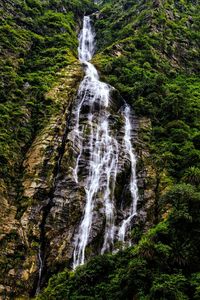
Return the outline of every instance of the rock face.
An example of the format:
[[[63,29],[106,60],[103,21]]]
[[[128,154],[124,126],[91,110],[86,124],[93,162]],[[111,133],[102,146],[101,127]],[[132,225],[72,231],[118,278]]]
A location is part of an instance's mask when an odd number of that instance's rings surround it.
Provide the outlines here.
[[[73,141],[71,134],[74,124],[74,112],[79,100],[77,96],[78,85],[83,77],[82,68],[75,58],[77,45],[76,34],[72,40],[72,31],[75,31],[75,25],[69,28],[71,16],[66,7],[56,8],[59,1],[55,1],[55,27],[59,27],[59,32],[64,32],[62,38],[52,31],[51,24],[54,18],[47,10],[47,18],[43,20],[43,11],[40,20],[44,22],[43,30],[51,48],[47,48],[46,40],[34,30],[33,39],[27,40],[26,52],[35,47],[35,62],[31,51],[28,55],[28,63],[18,71],[29,70],[29,64],[33,64],[32,73],[20,79],[16,76],[23,94],[18,89],[12,93],[25,101],[17,105],[21,108],[15,111],[18,98],[13,98],[14,116],[18,116],[15,123],[24,128],[30,126],[30,130],[24,132],[16,129],[16,135],[22,135],[18,152],[29,144],[29,148],[21,164],[21,159],[17,167],[21,172],[16,171],[11,159],[8,164],[12,171],[9,178],[0,179],[0,197],[1,201],[0,218],[0,299],[12,299],[19,296],[26,300],[44,286],[51,275],[65,268],[71,268],[74,248],[74,239],[83,218],[86,199],[85,178],[88,171],[89,151],[85,148],[79,166],[79,174],[80,180],[76,181],[73,173],[80,148]],[[160,133],[172,118],[171,113],[174,97],[176,106],[189,96],[189,90],[181,93],[184,78],[179,78],[178,69],[187,67],[187,58],[191,58],[191,67],[189,60],[187,73],[189,77],[193,64],[197,58],[197,49],[194,42],[196,34],[191,28],[196,26],[192,11],[189,17],[187,7],[182,3],[154,0],[152,1],[136,1],[135,6],[129,3],[116,3],[116,9],[111,3],[97,15],[97,41],[98,53],[93,60],[95,66],[99,67],[106,81],[115,86],[138,114],[151,116],[152,124],[163,125],[155,129]],[[131,220],[133,227],[131,234],[133,243],[137,243],[139,235],[158,221],[158,200],[165,189],[169,188],[172,179],[168,176],[162,161],[153,153],[155,145],[151,142],[157,135],[151,139],[151,121],[147,118],[137,118],[131,109],[131,123],[134,128],[133,137],[135,152],[137,156],[137,183],[139,194],[137,213]],[[116,212],[114,227],[122,223],[125,211],[131,201],[130,192],[127,187],[130,182],[130,160],[126,159],[123,151],[119,151],[119,171],[116,177],[116,186],[112,191],[114,195]],[[105,208],[102,199],[102,189],[96,192],[95,207],[85,255],[87,260],[99,253],[102,248],[106,225]],[[45,96],[41,95],[36,102],[31,88],[37,93],[37,86],[32,85],[31,80],[41,79],[40,62],[47,73],[46,64],[48,60],[53,73],[66,63],[70,64],[58,74],[58,81]],[[123,149],[120,136],[124,124],[119,113],[123,100],[116,90],[111,96],[112,103],[108,110],[110,130],[119,138],[119,150]],[[100,106],[98,98],[94,106],[95,122],[85,116],[89,105],[85,106],[81,112],[82,137],[86,146],[96,121],[99,117],[98,106]],[[38,120],[31,116],[38,113],[42,116],[41,107],[47,107],[44,116],[50,114],[48,121],[30,144],[33,124],[37,129]],[[26,60],[25,50],[13,56],[14,70]],[[20,20],[14,0],[2,1],[13,7],[13,16]],[[28,31],[31,24],[29,9],[25,20],[22,16],[22,24]],[[59,11],[64,12],[63,20],[68,20],[66,26],[59,26],[60,19]],[[164,117],[165,122],[161,122],[161,113],[164,106],[169,116]],[[119,249],[123,243],[115,238],[113,249]],[[8,68],[5,68],[5,82],[9,81],[7,74],[10,68],[10,62],[8,58]],[[57,56],[56,46],[63,40],[64,42]],[[35,63],[39,63],[38,70],[39,77],[35,77]],[[54,51],[58,60],[57,67],[51,66],[54,62]],[[42,45],[41,58],[38,57],[38,43]],[[9,129],[14,130],[15,126],[8,121]],[[78,2],[74,1],[74,11],[79,7]],[[40,101],[46,101],[45,106],[40,106]],[[92,123],[91,127],[87,126],[86,119]],[[48,84],[54,80],[48,75]],[[30,135],[28,142],[22,137]],[[37,15],[38,10],[34,8],[33,15]],[[48,5],[53,6],[49,1],[42,1]],[[52,108],[48,108],[51,102],[55,103]],[[69,43],[71,51],[65,48]],[[40,87],[45,90],[49,84]],[[10,138],[10,144],[17,148]],[[21,48],[16,43],[16,51]],[[190,143],[196,129],[191,134]],[[6,152],[6,147],[2,147],[2,152]],[[54,44],[49,42],[55,37]],[[13,20],[9,16],[8,24]],[[42,32],[39,24],[38,33]],[[14,174],[19,174],[17,181]],[[11,99],[8,93],[5,98]],[[185,10],[183,16],[180,10]],[[0,155],[0,161],[5,157]],[[10,156],[8,150],[6,158]],[[69,34],[69,40],[65,39]],[[91,95],[90,89],[87,94]],[[172,102],[171,106],[166,103]]]
[[[139,138],[138,149],[138,155],[139,159],[138,164],[138,185],[141,196],[142,201],[138,204],[139,208],[139,220],[144,224],[144,228],[148,228],[154,220],[154,209],[155,201],[156,193],[155,195],[156,185],[156,173],[151,160],[149,150],[147,146],[144,141],[146,137],[150,137],[151,133],[151,123],[150,119],[144,117],[139,119],[139,130],[138,134]]]
[[[73,238],[83,214],[85,202],[84,188],[77,187],[73,179],[73,170],[75,162],[73,144],[68,135],[70,128],[71,112],[77,91],[77,84],[81,79],[81,68],[78,63],[68,67],[61,72],[59,81],[45,97],[50,98],[58,104],[58,110],[50,119],[48,123],[35,139],[26,155],[23,165],[24,169],[24,175],[22,180],[24,205],[18,212],[15,206],[10,203],[3,182],[0,191],[2,199],[1,224],[1,241],[2,248],[1,252],[6,258],[1,258],[3,272],[8,273],[4,280],[2,277],[1,293],[7,300],[14,295],[33,295],[37,288],[38,284],[42,285],[53,272],[60,270],[64,267],[71,266],[73,250]],[[138,185],[140,193],[140,199],[138,205],[138,216],[135,220],[136,224],[142,224],[144,229],[151,223],[155,196],[155,174],[148,159],[148,150],[142,141],[144,133],[150,135],[151,125],[148,119],[135,119],[135,130],[134,134],[135,146],[138,157]],[[104,219],[99,202],[99,210],[94,214],[95,224],[91,232],[90,245],[87,249],[87,257],[99,253],[99,243],[102,242]],[[120,96],[114,94],[113,111],[117,109]],[[118,180],[118,192],[122,193],[120,186],[124,182],[120,178],[127,175],[123,174]],[[40,270],[43,274],[41,279],[38,275]],[[27,289],[24,291],[25,284]]]
[[[78,185],[75,181],[73,172],[76,162],[74,151],[73,140],[71,133],[74,123],[74,111],[77,105],[78,98],[72,106],[72,113],[69,117],[69,121],[65,139],[65,144],[62,150],[62,156],[57,170],[52,168],[49,172],[50,175],[55,177],[50,177],[51,187],[50,189],[45,175],[42,181],[43,185],[39,186],[39,191],[44,198],[42,207],[43,215],[39,212],[41,208],[40,204],[29,208],[24,214],[22,218],[27,219],[27,213],[32,224],[37,220],[37,227],[32,225],[33,230],[40,241],[43,263],[43,272],[42,279],[40,283],[42,285],[52,272],[58,271],[66,267],[72,268],[72,261],[74,246],[74,238],[83,215],[85,204],[84,178],[87,171],[83,161],[79,171],[80,175],[80,180]],[[155,173],[148,160],[149,155],[148,150],[142,141],[144,132],[150,134],[151,124],[148,119],[144,119],[138,120],[135,116],[133,120],[135,131],[133,132],[135,144],[138,154],[138,164],[142,164],[138,168],[138,181],[140,189],[140,198],[138,208],[138,216],[135,220],[136,224],[142,224],[143,228],[150,226],[153,212],[155,194],[154,190],[156,185]],[[89,243],[86,249],[86,258],[99,254],[104,233],[105,223],[103,207],[100,196],[93,217],[93,223],[89,239]],[[119,174],[117,181],[116,198],[117,206],[120,206],[122,193],[126,199],[126,192],[123,187],[127,185],[123,178],[128,178],[129,172],[127,168]],[[119,94],[114,92],[111,106],[113,118],[121,104]],[[123,215],[118,214],[117,221],[119,223]],[[36,196],[40,199],[38,192],[36,187]],[[87,132],[84,139],[88,139],[88,134]],[[122,156],[119,165],[123,162]],[[118,126],[120,126],[120,120],[118,120]],[[31,233],[31,238],[35,235]],[[29,231],[31,226],[28,225]],[[42,230],[43,236],[40,235]],[[33,146],[33,154],[34,152],[34,144]],[[148,219],[149,225],[146,223]]]
[[[2,276],[6,271],[6,277],[2,277],[1,294],[10,299],[11,295],[22,294],[26,284],[27,290],[25,295],[34,290],[37,283],[39,262],[38,259],[39,247],[41,243],[41,225],[44,219],[46,204],[47,206],[53,188],[62,146],[64,134],[67,126],[67,119],[70,113],[70,108],[76,94],[77,86],[81,79],[82,74],[80,65],[76,62],[73,66],[69,66],[64,69],[58,74],[59,80],[49,93],[46,95],[46,99],[50,98],[58,104],[58,109],[51,117],[45,128],[38,134],[26,155],[23,165],[24,169],[24,176],[22,181],[23,189],[23,205],[17,213],[17,209],[8,197],[5,185],[2,181],[0,185],[1,203],[1,252],[2,256],[1,261]]]
[[[75,162],[73,144],[69,133],[71,129],[73,116],[72,112],[74,108],[78,82],[80,82],[82,74],[80,65],[76,63],[61,71],[59,81],[46,96],[46,99],[50,98],[58,104],[58,110],[51,117],[48,123],[35,139],[26,155],[23,165],[24,175],[22,180],[23,192],[23,204],[18,211],[8,198],[3,181],[1,185],[2,208],[1,215],[1,253],[7,258],[1,257],[2,271],[8,274],[3,279],[0,291],[1,295],[5,295],[4,299],[10,299],[13,295],[33,296],[39,285],[43,285],[52,273],[71,266],[74,245],[73,239],[83,214],[85,202],[84,183],[81,187],[76,185],[73,178],[73,170]],[[156,181],[156,175],[150,163],[148,150],[143,141],[143,136],[149,134],[151,130],[151,122],[147,119],[140,119],[134,118],[134,133],[135,147],[138,158],[138,184],[140,195],[138,206],[138,215],[134,222],[141,225],[144,229],[150,225],[153,219]],[[94,214],[94,225],[91,231],[90,242],[85,256],[89,257],[99,253],[99,246],[102,242],[104,223],[103,212],[99,201],[99,208]],[[112,106],[113,114],[117,111],[121,96],[114,92]],[[123,172],[118,179],[118,188],[119,196],[123,191],[124,179],[127,175]],[[80,171],[85,173],[84,168]],[[26,291],[23,290],[26,285]]]
[[[10,258],[14,255],[16,244],[17,230],[19,226],[19,222],[15,219],[16,213],[16,207],[12,203],[9,198],[7,194],[7,188],[2,179],[0,182],[0,197],[1,201],[0,220],[0,263],[2,272],[6,272],[6,280],[0,286],[0,293],[3,295],[9,293],[11,290],[10,283],[16,274],[15,275],[15,270],[9,267]]]

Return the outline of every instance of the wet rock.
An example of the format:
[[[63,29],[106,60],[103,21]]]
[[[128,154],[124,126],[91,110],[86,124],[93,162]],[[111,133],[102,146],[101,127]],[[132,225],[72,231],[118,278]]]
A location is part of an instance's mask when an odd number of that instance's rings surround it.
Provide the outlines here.
[[[39,262],[38,258],[39,248],[42,244],[45,260],[45,281],[52,270],[60,270],[66,266],[70,267],[72,259],[76,235],[84,212],[85,202],[85,188],[88,171],[89,150],[86,149],[80,162],[79,171],[79,184],[75,181],[73,172],[76,162],[76,156],[81,148],[73,144],[73,120],[74,116],[70,109],[71,104],[77,105],[75,99],[77,84],[81,76],[80,65],[67,68],[60,73],[60,80],[46,96],[58,104],[59,110],[53,114],[48,123],[35,139],[28,152],[24,161],[23,195],[26,203],[19,221],[15,220],[16,209],[9,206],[10,212],[6,214],[13,222],[9,222],[9,226],[4,228],[6,234],[15,229],[20,239],[19,244],[24,246],[20,265],[9,269],[9,278],[18,278],[21,283],[26,282],[27,290],[31,291],[38,278]],[[150,135],[151,123],[149,119],[142,118],[138,119],[132,112],[131,121],[134,128],[131,137],[133,141],[137,156],[141,166],[138,172],[138,186],[141,191],[138,203],[138,215],[132,219],[132,227],[139,222],[151,224],[151,213],[154,202],[155,175],[149,160],[149,153],[148,148],[143,139],[143,133]],[[130,193],[127,187],[130,180],[130,162],[121,148],[119,159],[119,174],[117,178],[116,195],[116,224],[120,224],[124,217],[125,212],[130,203]],[[93,211],[93,222],[86,251],[87,259],[100,252],[103,241],[105,225],[105,214],[100,191]],[[119,140],[119,144],[123,145],[123,119],[120,115],[120,108],[124,105],[124,101],[116,90],[112,90],[112,95],[109,121],[112,125],[111,129]],[[81,120],[85,127],[85,142],[89,139],[90,132],[86,127],[85,113],[82,113]],[[14,256],[16,243],[12,242],[6,251]],[[66,133],[66,141],[63,145],[63,137]],[[71,121],[66,123],[69,115]],[[97,111],[99,106],[94,106]],[[7,203],[5,199],[5,211]],[[66,132],[66,124],[68,127]]]
[[[80,81],[82,74],[80,65],[75,63],[73,66],[69,66],[62,70],[58,75],[58,81],[52,89],[47,93],[46,98],[50,98],[57,103],[58,109],[52,115],[48,123],[35,139],[28,152],[24,160],[23,197],[24,200],[20,219],[16,214],[17,210],[10,202],[10,194],[8,198],[6,185],[1,179],[0,184],[1,207],[0,216],[0,230],[1,234],[0,239],[3,241],[1,250],[2,258],[0,257],[2,276],[6,269],[7,276],[2,279],[2,293],[7,294],[11,291],[16,294],[28,294],[32,288],[38,273],[38,251],[40,243],[40,226],[43,216],[43,207],[47,205],[49,196],[54,180],[54,172],[57,162],[59,149],[61,145],[64,131],[66,126],[66,119],[69,112],[69,108],[74,99],[76,93],[77,85]],[[7,263],[7,255],[12,258],[12,264],[9,270],[10,258]],[[27,291],[22,290],[24,280],[26,283]],[[7,288],[9,284],[12,288]]]

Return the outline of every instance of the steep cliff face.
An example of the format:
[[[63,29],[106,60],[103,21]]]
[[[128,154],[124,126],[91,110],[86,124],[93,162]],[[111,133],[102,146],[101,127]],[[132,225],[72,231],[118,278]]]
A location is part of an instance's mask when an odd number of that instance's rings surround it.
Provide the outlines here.
[[[134,247],[126,250],[123,243],[116,240],[112,250],[122,250],[114,255],[109,254],[92,259],[89,263],[75,272],[65,271],[53,277],[47,288],[37,299],[190,299],[190,295],[198,300],[199,268],[199,238],[196,233],[199,229],[199,150],[199,87],[198,14],[199,4],[193,1],[102,1],[95,8],[92,1],[3,1],[0,5],[3,18],[1,63],[2,75],[1,111],[0,156],[1,171],[0,188],[1,205],[0,220],[1,235],[0,252],[1,272],[0,292],[2,299],[11,299],[18,296],[29,298],[46,285],[49,277],[67,268],[71,271],[76,237],[84,215],[86,200],[86,180],[89,167],[89,149],[84,149],[78,171],[79,182],[73,177],[81,142],[87,144],[96,121],[91,121],[91,129],[87,123],[89,104],[82,108],[80,122],[83,134],[75,143],[73,135],[77,117],[76,111],[81,99],[77,95],[79,85],[84,76],[82,67],[77,58],[78,39],[83,13],[96,12],[91,16],[96,33],[96,54],[92,61],[100,72],[101,78],[115,88],[110,94],[109,119],[112,135],[117,137],[120,146],[119,167],[114,193],[115,201],[115,225],[119,226],[123,219],[123,207],[128,207],[131,197],[128,188],[131,175],[131,164],[123,148],[124,124],[121,108],[125,100],[131,107],[132,145],[137,156],[137,186],[138,190],[137,215],[133,217],[131,237]],[[106,225],[102,188],[97,194],[92,223],[85,254],[87,261],[101,253]],[[101,117],[98,100],[94,107],[96,120]]]
[[[96,257],[74,272],[67,270],[52,277],[47,287],[37,299],[76,299],[80,298],[87,299],[199,299],[199,237],[197,233],[200,224],[199,213],[199,173],[199,122],[198,118],[199,110],[199,79],[198,75],[199,65],[199,34],[198,30],[199,22],[198,12],[199,4],[195,1],[101,1],[98,13],[92,16],[97,34],[97,53],[92,61],[101,72],[101,78],[116,88],[127,102],[133,107],[137,115],[137,135],[134,146],[138,155],[137,170],[137,180],[140,197],[138,203],[138,212],[132,231],[132,239],[135,246],[114,255],[105,255]],[[97,216],[97,230],[101,227],[101,217]],[[123,173],[122,178],[118,182],[120,191],[120,185],[127,174]],[[96,254],[90,247],[90,254]],[[102,235],[97,240],[97,250],[99,241]]]
[[[12,32],[17,40],[21,30],[26,34],[23,45],[24,49],[24,61],[20,60],[22,48],[13,48],[13,67],[19,79],[18,88],[22,90],[20,112],[26,116],[22,123],[15,120],[17,126],[16,130],[22,130],[27,136],[27,140],[20,133],[14,141],[18,147],[13,151],[11,137],[6,141],[6,137],[11,130],[10,123],[5,126],[5,136],[2,141],[4,159],[2,159],[2,176],[7,182],[1,181],[2,206],[1,267],[1,291],[2,297],[9,298],[18,295],[34,295],[37,289],[42,286],[51,274],[60,270],[65,266],[71,266],[74,247],[74,235],[77,230],[84,211],[85,197],[83,186],[78,188],[74,182],[73,173],[75,166],[74,148],[70,139],[69,131],[73,129],[73,124],[75,120],[74,112],[80,99],[76,98],[78,87],[82,77],[82,70],[75,57],[77,45],[77,36],[73,33],[72,40],[67,41],[69,48],[66,57],[62,57],[63,61],[61,65],[55,61],[52,69],[52,58],[50,54],[48,66],[47,58],[50,52],[55,51],[51,48],[47,51],[40,46],[36,46],[32,38],[31,30],[37,31],[37,39],[50,39],[44,34],[51,34],[56,41],[57,32],[50,32],[57,21],[61,22],[64,15],[67,19],[63,26],[76,26],[73,20],[66,15],[65,6],[50,6],[38,3],[25,4],[12,2],[4,2],[1,8],[4,15],[4,22],[9,24],[9,17],[13,17],[10,27],[6,25],[8,30]],[[101,199],[99,199],[99,208],[95,213],[93,220],[94,226],[90,238],[90,245],[87,250],[87,258],[100,253],[100,245],[103,239],[105,222],[102,211]],[[113,120],[117,119],[114,130],[122,130],[118,114],[118,110],[123,103],[123,99],[115,92],[112,97],[112,108]],[[138,139],[138,127],[141,122],[141,130],[150,130],[149,121],[144,120],[139,121],[134,116],[134,135],[135,145],[143,149],[142,143]],[[5,109],[10,104],[14,105],[17,100],[16,89],[8,87],[8,94],[1,109]],[[125,173],[121,173],[118,180],[117,201],[121,202],[121,192],[123,194],[124,176],[128,176],[128,165]],[[141,203],[144,195],[144,181],[146,176],[143,165],[137,175],[140,177]],[[141,212],[138,219],[145,223],[147,213],[143,204],[139,204]],[[58,23],[55,31],[59,30],[59,39],[67,38],[65,30],[60,28]],[[33,29],[27,22],[29,15],[38,22]],[[44,19],[54,24],[48,27],[38,27]],[[2,63],[7,63],[5,58],[12,43],[9,39],[8,50],[4,49]],[[57,52],[64,53],[65,42],[57,47]],[[68,65],[59,71],[55,72],[64,62]],[[12,162],[8,158],[11,151],[15,156]],[[32,9],[37,5],[38,17]],[[147,194],[146,199],[155,197]],[[32,61],[31,71],[27,69]],[[34,58],[38,60],[38,64],[33,62]],[[3,167],[11,165],[9,170]],[[8,117],[12,119],[12,115],[8,113]],[[124,163],[121,156],[120,164]],[[42,12],[48,15],[42,17]],[[25,18],[24,24],[20,18]],[[17,12],[23,15],[18,17]],[[152,190],[151,183],[148,188]],[[6,93],[4,81],[4,93]],[[4,151],[7,146],[8,152]],[[68,29],[72,35],[71,28]],[[45,66],[41,65],[43,60]],[[24,69],[25,74],[21,74]],[[86,133],[86,138],[90,138]],[[144,152],[144,156],[149,155]],[[123,216],[119,216],[119,221]],[[47,57],[42,56],[46,53]]]
[[[45,210],[53,189],[59,159],[62,154],[62,145],[67,125],[67,119],[70,113],[70,107],[74,99],[78,85],[82,77],[82,71],[77,59],[77,37],[79,29],[79,22],[82,18],[83,11],[91,8],[92,4],[87,1],[74,3],[61,1],[1,1],[0,8],[2,22],[0,27],[1,33],[1,55],[0,59],[1,71],[1,118],[0,122],[1,130],[0,142],[1,214],[1,296],[10,298],[17,294],[28,294],[36,289],[39,265],[38,259],[39,247],[43,238],[41,225],[45,216]],[[28,291],[23,292],[25,284]]]
[[[199,7],[198,2],[182,1],[105,1],[100,11],[96,16],[95,26],[97,34],[97,45],[99,50],[93,61],[102,73],[102,78],[118,89],[127,102],[132,105],[138,117],[147,117],[151,120],[152,130],[150,135],[144,132],[140,134],[144,144],[149,150],[150,154],[146,161],[149,166],[149,171],[154,173],[154,190],[157,195],[153,210],[155,214],[154,219],[156,221],[159,209],[157,201],[162,194],[174,184],[183,180],[184,174],[193,170],[194,167],[199,165],[199,149],[194,140],[198,139],[199,123],[198,119],[199,107],[199,79],[198,75],[199,65],[199,20],[197,11]]]
[[[51,202],[59,160],[63,153],[64,142],[68,119],[73,101],[76,93],[77,85],[81,79],[81,69],[79,64],[74,63],[73,66],[69,66],[64,69],[58,74],[59,80],[51,90],[45,95],[46,99],[50,99],[54,102],[59,103],[59,108],[51,117],[48,123],[36,137],[25,156],[23,164],[24,171],[21,182],[23,187],[20,206],[18,212],[14,199],[11,207],[10,199],[6,193],[6,188],[2,185],[3,212],[2,227],[3,231],[1,248],[2,258],[2,271],[9,272],[5,279],[2,272],[2,282],[6,285],[5,289],[13,295],[22,289],[25,284],[29,291],[33,290],[38,279],[39,261],[39,249],[44,242],[45,236],[43,231],[46,221],[46,216],[50,210]],[[53,246],[52,251],[56,251],[56,256],[58,253]],[[2,286],[2,294],[6,293]]]

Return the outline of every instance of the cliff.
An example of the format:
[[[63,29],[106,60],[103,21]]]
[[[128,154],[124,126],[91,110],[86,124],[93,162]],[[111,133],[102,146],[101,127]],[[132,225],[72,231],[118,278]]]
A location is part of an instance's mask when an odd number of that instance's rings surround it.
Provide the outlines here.
[[[36,299],[198,299],[200,280],[199,225],[200,200],[199,97],[200,93],[199,66],[199,5],[197,1],[147,1],[113,1],[102,1],[96,5],[89,1],[31,1],[11,0],[0,3],[1,27],[1,48],[0,64],[2,76],[1,80],[0,157],[0,193],[1,197],[0,226],[0,281],[1,299],[30,298],[43,289]],[[84,14],[90,14],[96,33],[96,52],[92,61],[100,73],[100,78],[115,88],[111,96],[112,131],[122,132],[122,121],[119,114],[119,107],[124,100],[133,108],[132,124],[134,128],[132,134],[133,144],[137,158],[137,181],[139,197],[136,216],[133,221],[131,234],[132,246],[127,248],[116,242],[117,253],[99,255],[105,227],[100,194],[94,215],[89,244],[86,249],[87,264],[71,272],[74,246],[74,237],[83,215],[85,202],[84,189],[84,173],[87,168],[82,164],[80,169],[81,187],[77,187],[73,179],[76,150],[70,136],[77,102],[78,87],[83,77],[83,69],[77,58],[78,36]],[[120,157],[123,170],[119,172],[115,194],[117,211],[116,224],[120,223],[122,216],[121,203],[129,203],[130,197],[127,188],[131,166]],[[88,139],[89,132],[85,129],[84,138]]]

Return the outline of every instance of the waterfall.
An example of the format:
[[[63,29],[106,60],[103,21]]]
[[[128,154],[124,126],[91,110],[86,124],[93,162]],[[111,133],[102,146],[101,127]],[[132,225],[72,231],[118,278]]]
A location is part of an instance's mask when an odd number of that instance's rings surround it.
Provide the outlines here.
[[[124,142],[126,151],[128,154],[130,160],[131,166],[130,190],[131,194],[132,202],[130,208],[129,208],[126,216],[122,223],[122,224],[119,229],[119,241],[123,242],[123,244],[125,240],[125,236],[127,232],[127,229],[130,229],[132,219],[137,213],[138,190],[137,186],[136,171],[136,157],[134,153],[131,141],[131,130],[132,130],[130,118],[130,107],[126,105],[124,112],[125,123],[125,127]]]
[[[85,195],[85,205],[83,215],[76,233],[74,239],[73,269],[85,262],[85,254],[86,248],[90,240],[90,235],[93,223],[93,216],[97,201],[100,197],[103,208],[105,219],[105,227],[103,244],[100,252],[112,251],[114,246],[114,242],[118,240],[124,243],[127,230],[131,229],[131,222],[136,213],[137,205],[136,159],[131,142],[131,134],[132,130],[130,118],[131,110],[127,104],[120,114],[124,122],[123,137],[121,141],[118,132],[114,131],[112,127],[112,118],[110,92],[114,89],[109,85],[100,81],[98,73],[95,67],[89,62],[93,56],[95,48],[95,34],[91,25],[91,21],[89,16],[85,16],[83,22],[83,28],[79,37],[79,46],[78,50],[80,62],[83,64],[85,71],[85,76],[79,87],[77,98],[77,104],[74,113],[74,125],[71,134],[73,137],[73,146],[75,153],[76,160],[73,172],[74,181],[78,187],[84,179],[83,187],[84,185]],[[124,158],[130,162],[131,166],[130,189],[132,200],[131,206],[123,212],[123,219],[120,225],[116,225],[117,212],[115,200],[115,190],[117,177],[120,167],[119,157],[122,152],[124,153]],[[80,177],[80,172],[84,173]]]

